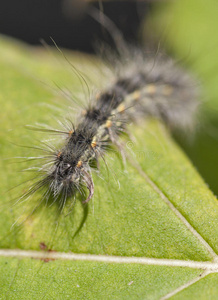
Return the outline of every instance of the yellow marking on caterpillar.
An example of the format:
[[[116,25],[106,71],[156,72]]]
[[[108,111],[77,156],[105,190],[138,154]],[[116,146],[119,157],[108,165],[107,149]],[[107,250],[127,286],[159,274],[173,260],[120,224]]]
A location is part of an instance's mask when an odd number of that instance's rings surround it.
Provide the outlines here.
[[[137,91],[133,92],[132,96],[134,101],[135,99],[136,101],[140,99],[141,94],[139,90],[135,90]]]
[[[124,104],[120,104],[117,108],[117,109],[119,113],[123,113],[125,110],[125,105]]]
[[[62,153],[60,150],[59,153],[57,155],[58,159],[61,155]]]
[[[112,127],[112,121],[111,120],[107,120],[106,122],[106,126],[105,124],[106,128],[108,128]]]
[[[82,162],[83,161],[79,160],[76,167],[80,168],[82,166]]]
[[[73,130],[70,130],[68,134],[70,135],[68,136],[71,136],[73,132]]]
[[[154,84],[148,84],[146,88],[147,92],[152,95],[155,94],[156,90],[156,88]]]
[[[95,148],[97,146],[97,142],[96,141],[92,141],[91,146],[93,148]]]

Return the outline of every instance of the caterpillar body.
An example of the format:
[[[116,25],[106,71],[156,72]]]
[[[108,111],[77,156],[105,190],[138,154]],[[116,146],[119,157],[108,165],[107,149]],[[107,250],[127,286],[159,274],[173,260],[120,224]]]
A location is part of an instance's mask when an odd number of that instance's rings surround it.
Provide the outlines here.
[[[93,161],[98,162],[99,158],[103,157],[106,150],[107,145],[111,143],[119,146],[118,136],[125,130],[127,124],[131,121],[137,121],[141,118],[153,117],[162,121],[172,128],[176,127],[189,128],[192,126],[194,116],[196,113],[198,105],[196,98],[196,90],[192,78],[188,75],[175,64],[173,60],[160,55],[153,57],[144,56],[143,51],[131,51],[128,56],[116,63],[118,71],[114,67],[115,78],[112,85],[94,96],[88,108],[80,114],[79,122],[68,130],[62,131],[66,136],[63,146],[58,150],[49,150],[49,157],[52,157],[50,162],[38,171],[39,179],[30,189],[25,195],[25,197],[29,196],[37,190],[46,188],[42,199],[52,197],[53,201],[60,199],[62,204],[77,191],[81,192],[82,187],[85,185],[89,192],[87,197],[82,203],[86,203],[93,197],[94,191],[94,185],[92,177],[92,168],[89,163]]]

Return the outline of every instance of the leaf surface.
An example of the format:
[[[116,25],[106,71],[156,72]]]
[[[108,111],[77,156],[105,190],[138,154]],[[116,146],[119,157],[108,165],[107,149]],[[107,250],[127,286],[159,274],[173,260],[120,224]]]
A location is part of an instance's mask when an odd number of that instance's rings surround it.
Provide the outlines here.
[[[62,89],[70,84],[72,91],[82,90],[77,75],[66,72],[66,65],[58,63],[41,49],[29,49],[22,45],[1,39],[0,61],[1,75],[0,100],[2,108],[1,127],[1,203],[0,220],[1,274],[2,295],[11,299],[28,299],[84,298],[91,299],[159,299],[174,290],[190,282],[200,279],[205,270],[211,272],[209,266],[199,267],[198,262],[211,262],[215,272],[218,247],[218,205],[217,201],[189,160],[173,140],[164,125],[154,120],[149,120],[138,125],[132,125],[128,128],[135,139],[123,138],[126,150],[130,155],[125,168],[119,153],[115,148],[106,155],[107,167],[101,160],[100,175],[94,173],[95,195],[88,205],[83,206],[78,198],[72,210],[72,200],[68,200],[64,212],[58,217],[56,204],[49,206],[42,205],[37,208],[40,198],[40,193],[35,194],[29,201],[12,205],[12,200],[25,191],[25,185],[18,185],[27,178],[26,172],[17,172],[21,166],[16,159],[7,160],[11,157],[32,156],[33,149],[16,146],[21,144],[30,146],[39,144],[39,140],[52,137],[45,133],[26,130],[22,125],[38,123],[43,123],[56,126],[55,119],[63,117],[65,106],[59,111],[63,100],[60,95],[54,94],[45,82],[52,86],[57,83]],[[103,262],[75,259],[64,260],[59,258],[58,253],[66,253],[103,255]],[[77,66],[90,66],[87,76],[93,76],[92,58],[74,54],[68,55]],[[55,260],[31,258],[31,249],[42,253],[42,248],[58,254]],[[131,263],[131,257],[146,258],[154,258],[150,263]],[[11,258],[9,249],[21,249]],[[108,258],[118,256],[118,262],[110,262]],[[26,250],[24,257],[18,256],[20,250]],[[122,262],[121,257],[129,258],[129,262]],[[167,265],[160,265],[163,259],[167,260]],[[190,266],[188,261],[193,261],[194,265]],[[28,167],[29,163],[25,161],[24,166]],[[179,267],[174,261],[180,261]],[[16,189],[10,189],[18,184]]]

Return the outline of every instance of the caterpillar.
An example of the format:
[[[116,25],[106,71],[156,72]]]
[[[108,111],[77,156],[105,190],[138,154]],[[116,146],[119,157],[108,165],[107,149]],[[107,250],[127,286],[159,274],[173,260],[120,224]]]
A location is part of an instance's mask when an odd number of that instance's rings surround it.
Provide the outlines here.
[[[140,120],[147,118],[156,118],[166,124],[170,129],[179,128],[185,130],[192,128],[198,109],[197,97],[198,93],[195,80],[181,68],[170,58],[162,54],[149,55],[142,49],[128,45],[124,40],[122,35],[111,20],[100,11],[91,6],[87,13],[98,22],[105,27],[113,39],[117,52],[113,55],[107,48],[104,54],[105,61],[109,64],[110,72],[113,76],[113,82],[92,97],[89,105],[79,113],[78,121],[74,124],[70,119],[61,130],[43,129],[38,130],[56,133],[63,135],[64,141],[59,149],[50,146],[45,149],[45,164],[36,170],[35,182],[20,199],[28,198],[38,190],[43,190],[42,200],[54,202],[58,201],[62,208],[66,202],[67,198],[73,197],[77,191],[82,194],[85,185],[88,191],[88,195],[83,203],[88,203],[94,194],[94,183],[92,177],[92,169],[98,167],[100,158],[104,159],[109,144],[116,146],[125,161],[125,154],[119,139],[120,135],[125,132],[130,122],[137,122],[140,126]],[[83,76],[75,67],[71,65],[76,74],[87,84]],[[57,49],[63,54],[54,41],[53,41]],[[111,82],[111,77],[106,80]],[[65,59],[70,63],[65,55]]]
[[[27,197],[39,190],[44,190],[42,199],[52,198],[52,202],[59,201],[63,206],[68,197],[72,197],[78,190],[81,194],[84,186],[88,189],[88,195],[82,203],[88,203],[94,194],[94,183],[92,177],[93,161],[98,165],[99,159],[104,157],[108,145],[114,144],[122,153],[122,147],[119,142],[119,137],[126,129],[129,122],[136,121],[140,124],[140,119],[149,118],[155,118],[160,120],[166,124],[169,128],[178,128],[187,129],[192,127],[194,118],[198,109],[197,92],[193,79],[184,71],[176,65],[172,59],[160,54],[153,56],[146,55],[142,50],[129,47],[128,53],[122,59],[118,60],[114,57],[116,68],[112,68],[115,75],[112,84],[95,95],[86,109],[80,113],[77,124],[71,123],[70,127],[64,126],[62,131],[54,130],[54,132],[63,134],[65,136],[63,145],[57,150],[52,148],[46,149],[46,164],[37,171],[37,180],[23,197]]]

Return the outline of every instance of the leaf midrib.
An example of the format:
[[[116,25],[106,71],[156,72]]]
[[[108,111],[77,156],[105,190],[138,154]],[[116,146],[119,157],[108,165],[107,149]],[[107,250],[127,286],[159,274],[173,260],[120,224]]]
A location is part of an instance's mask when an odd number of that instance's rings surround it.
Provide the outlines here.
[[[142,257],[130,257],[102,255],[86,254],[73,253],[42,251],[27,250],[13,249],[0,249],[0,256],[3,257],[28,258],[39,259],[63,260],[80,261],[87,261],[100,262],[120,264],[131,264],[154,265],[162,266],[181,267],[185,267],[197,269],[202,269],[207,270],[210,272],[218,272],[218,262],[205,261],[205,262],[198,261],[167,259],[152,258]]]

